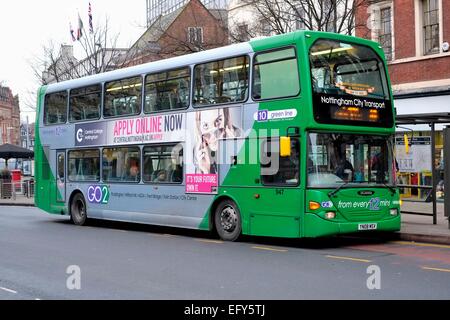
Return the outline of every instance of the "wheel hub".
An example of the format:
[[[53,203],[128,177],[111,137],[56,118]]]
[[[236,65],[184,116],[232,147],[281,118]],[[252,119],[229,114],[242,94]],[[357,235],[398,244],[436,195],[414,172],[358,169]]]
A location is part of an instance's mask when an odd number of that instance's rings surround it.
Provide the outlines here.
[[[231,207],[226,207],[222,210],[221,215],[221,225],[224,231],[231,232],[233,232],[237,225],[237,215],[235,210]]]

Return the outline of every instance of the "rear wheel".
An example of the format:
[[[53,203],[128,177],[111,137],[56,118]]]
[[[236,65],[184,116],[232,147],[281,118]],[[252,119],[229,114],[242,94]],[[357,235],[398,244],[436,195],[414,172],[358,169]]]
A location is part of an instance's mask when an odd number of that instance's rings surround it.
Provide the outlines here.
[[[241,234],[242,230],[241,221],[241,217],[240,212],[237,206],[233,201],[229,200],[225,200],[220,203],[216,210],[215,215],[215,227],[218,234],[221,239],[225,241],[236,241]]]
[[[73,198],[71,202],[70,209],[70,213],[71,221],[76,225],[81,226],[86,225],[87,221],[87,209],[85,200],[82,194],[81,193],[77,193]]]

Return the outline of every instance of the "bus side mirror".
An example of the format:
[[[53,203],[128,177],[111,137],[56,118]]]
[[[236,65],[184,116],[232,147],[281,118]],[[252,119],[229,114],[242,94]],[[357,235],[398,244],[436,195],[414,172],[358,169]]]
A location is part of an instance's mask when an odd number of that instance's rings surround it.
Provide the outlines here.
[[[280,157],[290,157],[291,155],[291,138],[289,137],[280,137]]]

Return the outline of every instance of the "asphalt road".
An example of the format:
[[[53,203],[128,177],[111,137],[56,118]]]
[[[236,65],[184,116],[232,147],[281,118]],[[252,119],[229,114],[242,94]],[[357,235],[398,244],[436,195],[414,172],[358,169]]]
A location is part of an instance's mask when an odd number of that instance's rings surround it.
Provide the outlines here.
[[[288,299],[450,299],[450,246],[426,245],[401,242],[390,242],[353,238],[332,238],[324,240],[292,240],[246,237],[236,243],[226,243],[219,241],[208,233],[132,224],[96,221],[88,227],[77,227],[70,224],[68,218],[48,215],[35,208],[9,207],[0,207],[0,299],[52,300],[59,299],[217,299]],[[368,283],[376,287],[373,291],[368,289]],[[76,290],[77,283],[82,287]]]

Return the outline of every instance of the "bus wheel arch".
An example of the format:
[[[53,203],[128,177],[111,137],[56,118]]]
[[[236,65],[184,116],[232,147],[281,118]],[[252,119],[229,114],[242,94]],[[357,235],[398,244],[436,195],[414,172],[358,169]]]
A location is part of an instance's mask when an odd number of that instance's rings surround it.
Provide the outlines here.
[[[236,241],[242,234],[242,217],[241,212],[235,200],[227,196],[223,196],[216,199],[211,207],[210,214],[210,224],[212,227],[213,232],[219,235],[220,238],[225,241]]]
[[[83,194],[80,190],[76,190],[71,193],[69,204],[69,212],[70,218],[73,224],[80,226],[86,225],[88,220],[86,200]]]

